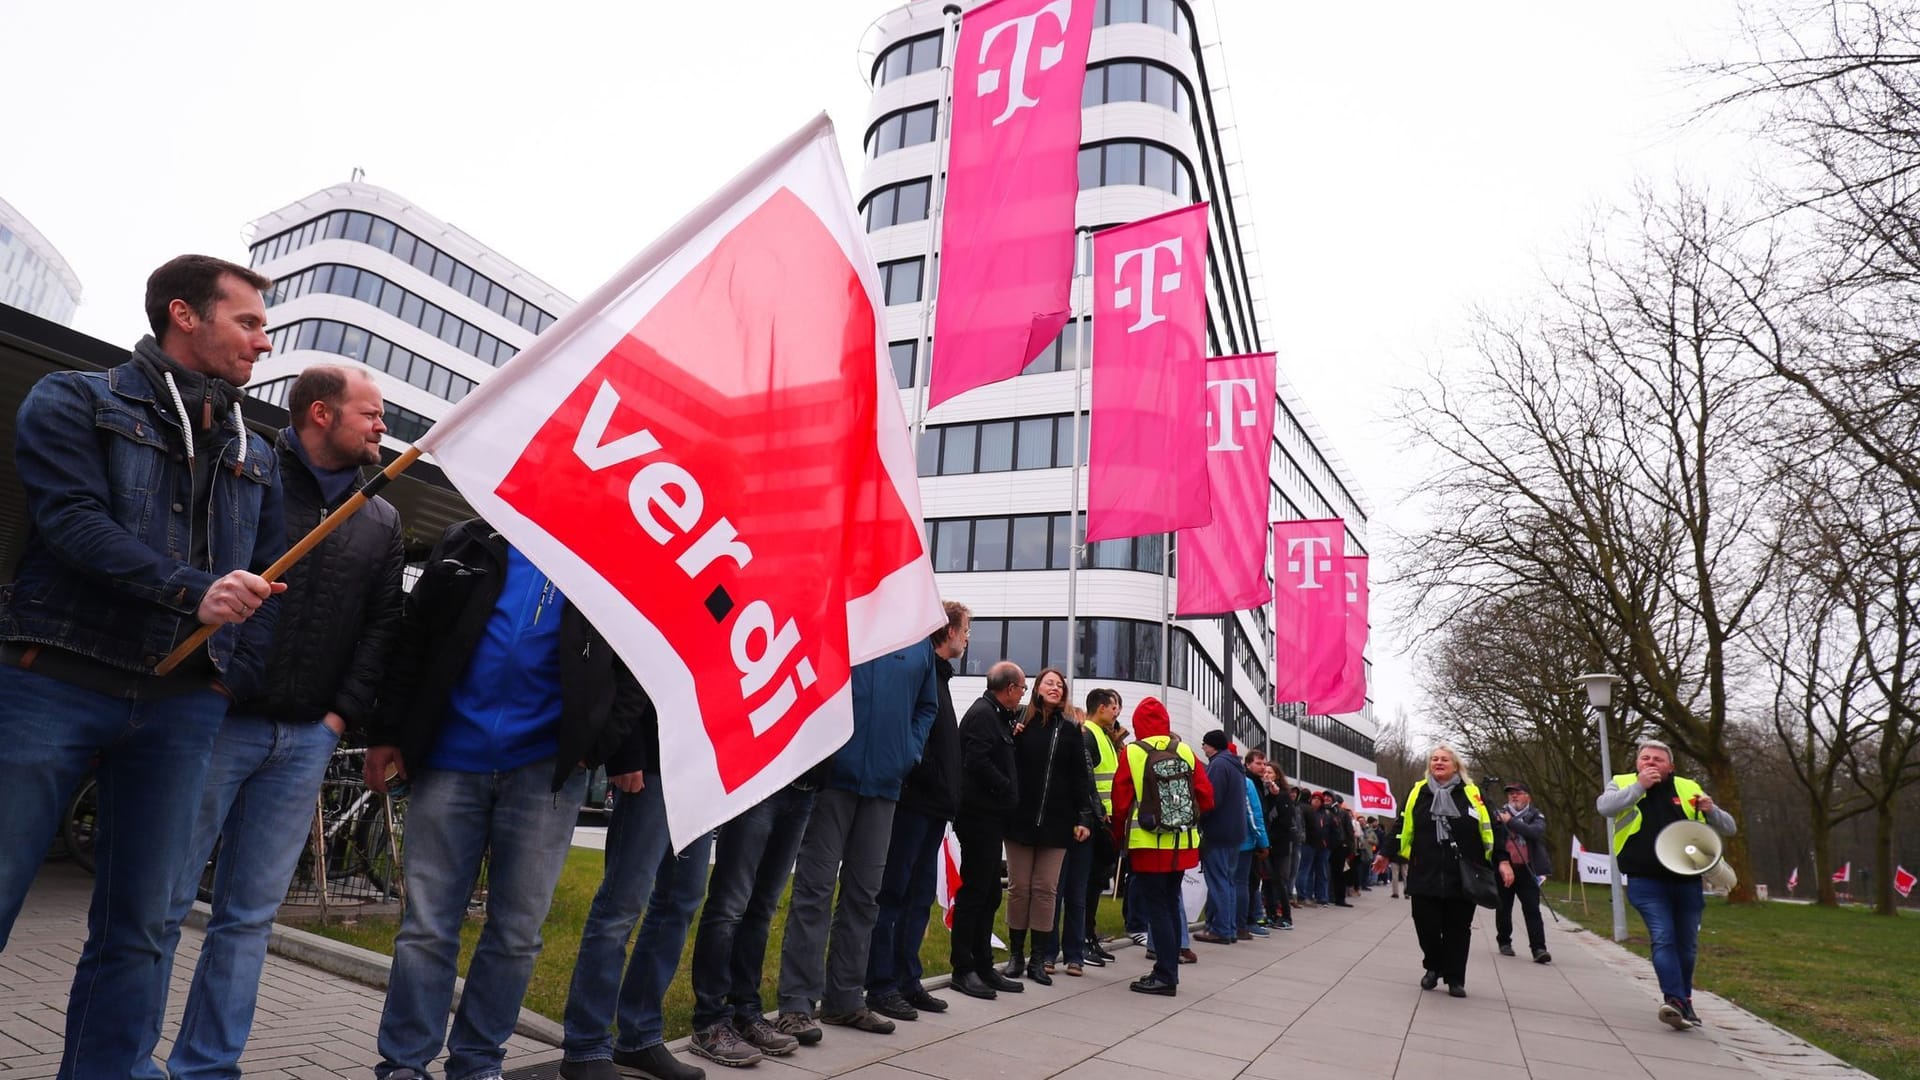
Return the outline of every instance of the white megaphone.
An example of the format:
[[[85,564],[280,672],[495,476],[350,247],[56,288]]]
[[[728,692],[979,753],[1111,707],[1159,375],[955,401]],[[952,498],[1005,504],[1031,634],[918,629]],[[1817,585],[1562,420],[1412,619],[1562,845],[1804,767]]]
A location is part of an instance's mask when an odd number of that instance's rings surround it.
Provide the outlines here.
[[[1724,860],[1724,846],[1721,836],[1706,824],[1683,819],[1666,826],[1655,839],[1655,856],[1665,868],[1677,874],[1701,877],[1704,883],[1717,891],[1731,891],[1737,882],[1737,876]]]

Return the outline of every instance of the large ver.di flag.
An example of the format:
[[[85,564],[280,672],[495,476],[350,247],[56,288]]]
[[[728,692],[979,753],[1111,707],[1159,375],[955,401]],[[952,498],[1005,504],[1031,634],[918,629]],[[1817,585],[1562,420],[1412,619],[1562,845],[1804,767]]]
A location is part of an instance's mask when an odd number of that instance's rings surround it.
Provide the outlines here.
[[[908,435],[895,394],[880,391],[884,356],[877,274],[844,178],[830,123],[823,115],[752,166],[461,402],[420,440],[475,508],[541,567],[598,628],[644,684],[658,709],[666,806],[675,846],[737,815],[842,745],[852,730],[849,667],[921,637],[944,619],[920,537],[922,528]]]
[[[1180,532],[1178,539],[1180,569],[1175,614],[1182,617],[1217,615],[1264,606],[1271,598],[1265,569],[1270,482],[1268,478],[1275,410],[1276,377],[1274,353],[1215,358],[1206,362],[1206,463],[1213,521],[1205,526]]]
[[[1083,90],[1095,0],[993,0],[969,11],[962,20],[955,53],[947,179],[941,228],[940,269],[929,400],[934,406],[969,389],[1015,376],[1056,338],[1070,314]]]
[[[1274,567],[1275,701],[1311,702],[1323,700],[1341,684],[1346,646],[1345,527],[1340,519],[1275,522],[1272,527]]]
[[[1093,290],[1095,367],[1093,375],[1086,540],[1093,541],[1175,531],[1209,524],[1213,517],[1208,489],[1205,344],[1208,204],[1203,203],[1096,233],[1094,240]]]

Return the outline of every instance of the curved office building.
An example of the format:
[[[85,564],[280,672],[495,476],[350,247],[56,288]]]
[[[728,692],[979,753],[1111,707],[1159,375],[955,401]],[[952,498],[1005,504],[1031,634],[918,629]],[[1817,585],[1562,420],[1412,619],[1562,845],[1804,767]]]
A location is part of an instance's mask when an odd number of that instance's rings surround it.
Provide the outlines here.
[[[1124,696],[1123,723],[1142,696],[1158,695],[1161,678],[1161,536],[1095,543],[1081,558],[1077,590],[1077,643],[1067,642],[1067,573],[1075,375],[1078,321],[1019,377],[963,394],[927,414],[917,453],[931,548],[943,596],[966,603],[974,612],[971,645],[953,692],[957,701],[982,692],[986,667],[1001,657],[1017,660],[1030,675],[1044,665],[1077,671],[1071,695],[1080,704],[1093,686],[1112,686]],[[1265,334],[1250,234],[1234,151],[1221,140],[1228,106],[1205,65],[1220,62],[1211,28],[1180,0],[1098,0],[1083,107],[1078,225],[1098,229],[1204,201],[1213,205],[1208,275],[1210,356],[1272,350]],[[866,160],[856,192],[881,271],[895,371],[908,417],[916,417],[926,388],[935,174],[941,160],[944,0],[922,0],[884,15],[870,30],[864,48],[873,93],[862,146]],[[1318,787],[1353,792],[1353,771],[1374,769],[1372,707],[1345,717],[1301,716],[1299,707],[1271,707],[1269,609],[1229,617],[1178,621],[1169,644],[1169,708],[1176,732],[1194,744],[1207,729],[1224,727],[1242,747],[1267,745],[1289,775]],[[1368,506],[1281,373],[1270,475],[1274,518],[1341,517],[1349,523],[1349,552],[1365,553]],[[1082,418],[1078,451],[1085,460],[1087,423]],[[1087,311],[1077,290],[1076,315]]]
[[[50,321],[70,326],[82,296],[81,284],[69,264],[39,230],[4,199],[0,199],[0,302]]]
[[[293,378],[308,364],[352,359],[373,369],[385,395],[389,441],[410,443],[447,409],[573,306],[573,301],[464,233],[380,187],[356,181],[327,188],[253,222],[249,264],[276,282],[267,296],[274,352],[258,366],[249,390],[255,396],[282,406]]]

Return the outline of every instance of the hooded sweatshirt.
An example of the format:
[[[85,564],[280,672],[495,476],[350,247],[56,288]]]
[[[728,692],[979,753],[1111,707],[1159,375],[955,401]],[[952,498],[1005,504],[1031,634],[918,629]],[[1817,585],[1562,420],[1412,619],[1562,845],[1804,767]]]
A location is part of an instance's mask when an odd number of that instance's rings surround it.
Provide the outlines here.
[[[1132,754],[1129,746],[1121,751],[1113,789],[1113,828],[1120,847],[1126,849],[1132,809],[1137,797],[1132,772]],[[1132,848],[1127,855],[1134,872],[1166,873],[1183,871],[1198,865],[1198,849],[1198,845],[1167,850]],[[1146,697],[1136,708],[1133,719],[1134,741],[1147,745],[1157,744],[1160,738],[1171,735],[1170,720],[1164,706],[1154,697]],[[1194,783],[1196,807],[1202,818],[1213,808],[1215,795],[1208,778],[1202,752],[1191,747],[1195,758]]]

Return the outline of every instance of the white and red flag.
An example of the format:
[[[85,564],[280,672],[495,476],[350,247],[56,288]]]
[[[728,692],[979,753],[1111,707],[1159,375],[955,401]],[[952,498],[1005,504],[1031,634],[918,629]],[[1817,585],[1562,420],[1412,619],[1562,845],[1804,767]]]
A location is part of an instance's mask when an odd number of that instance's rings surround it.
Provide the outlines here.
[[[1213,517],[1208,485],[1205,357],[1208,206],[1204,202],[1094,234],[1093,270],[1095,370],[1093,374],[1086,539],[1090,542],[1181,530],[1209,524]]]
[[[1832,882],[1837,883],[1850,883],[1851,879],[1851,864],[1849,860],[1838,870],[1833,873],[1831,877]]]
[[[1275,357],[1271,353],[1216,358],[1206,361],[1206,463],[1213,521],[1208,525],[1180,532],[1178,542],[1180,574],[1174,614],[1183,617],[1218,615],[1263,606],[1271,599],[1266,573],[1271,446],[1275,412]]]
[[[734,179],[452,409],[416,444],[431,454],[474,508],[554,580],[632,669],[658,708],[666,806],[676,848],[761,800],[839,747],[852,732],[849,667],[923,637],[944,619],[926,553],[909,434],[890,380],[875,265],[848,190],[830,122],[823,114]]]
[[[1355,772],[1356,812],[1365,815],[1393,815],[1397,813],[1397,802],[1391,791],[1389,783],[1385,777]]]
[[[1916,884],[1916,876],[1901,866],[1896,866],[1896,871],[1893,880],[1893,888],[1904,898],[1908,897]]]
[[[1326,715],[1357,712],[1364,708],[1367,692],[1365,649],[1368,641],[1370,598],[1368,575],[1369,559],[1364,556],[1347,556],[1345,560],[1345,649],[1339,685],[1323,699],[1308,702],[1308,712]]]
[[[1070,316],[1083,92],[1095,0],[993,0],[969,11],[962,20],[956,46],[929,400],[934,406],[967,390],[1015,376],[1056,338]]]
[[[1342,519],[1275,522],[1272,527],[1274,561],[1275,701],[1322,701],[1342,683],[1346,650],[1346,587],[1345,528]]]
[[[1791,871],[1786,883],[1786,886],[1790,893],[1794,891],[1797,887],[1799,879],[1797,866],[1791,870]]]

